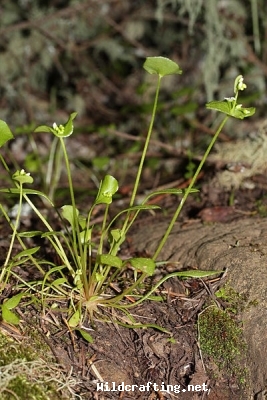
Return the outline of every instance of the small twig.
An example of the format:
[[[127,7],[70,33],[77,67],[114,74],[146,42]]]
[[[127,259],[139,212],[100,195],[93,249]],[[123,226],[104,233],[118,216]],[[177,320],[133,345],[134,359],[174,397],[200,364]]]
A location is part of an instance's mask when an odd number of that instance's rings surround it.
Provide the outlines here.
[[[96,354],[94,354],[88,361],[89,365],[90,363],[91,368],[97,379],[101,382],[105,382],[101,375],[94,364],[94,361],[96,357]]]

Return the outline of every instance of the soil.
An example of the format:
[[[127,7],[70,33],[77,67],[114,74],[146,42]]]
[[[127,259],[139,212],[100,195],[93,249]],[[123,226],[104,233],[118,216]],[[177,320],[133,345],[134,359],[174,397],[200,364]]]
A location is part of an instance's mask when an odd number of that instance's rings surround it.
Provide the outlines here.
[[[56,305],[51,302],[42,311],[40,304],[22,303],[15,309],[22,321],[17,329],[1,321],[1,332],[10,338],[25,346],[36,347],[36,337],[46,345],[46,350],[37,352],[39,360],[45,360],[45,354],[49,353],[69,384],[57,387],[60,398],[101,399],[208,399],[214,400],[260,399],[263,395],[265,374],[262,362],[264,342],[261,336],[262,348],[250,342],[254,335],[258,337],[264,333],[261,329],[262,313],[257,321],[252,318],[252,325],[247,324],[248,314],[244,317],[244,307],[240,307],[236,315],[232,314],[233,320],[245,330],[244,335],[250,351],[236,357],[237,364],[249,370],[242,385],[236,369],[226,368],[223,362],[202,353],[199,341],[198,321],[200,313],[213,302],[215,292],[228,281],[239,293],[247,293],[248,286],[253,282],[252,276],[253,270],[259,279],[250,287],[255,288],[265,273],[255,269],[255,254],[260,262],[263,266],[266,252],[264,243],[266,220],[266,189],[264,173],[250,178],[254,185],[253,189],[236,188],[234,195],[234,206],[227,206],[230,193],[215,187],[214,182],[216,174],[211,175],[208,165],[200,182],[202,189],[199,195],[191,197],[182,212],[181,221],[175,228],[161,256],[168,264],[157,269],[153,283],[169,272],[184,269],[224,270],[213,278],[180,280],[172,277],[157,289],[157,294],[162,296],[162,302],[147,301],[133,309],[132,313],[137,323],[150,324],[164,328],[165,332],[155,328],[126,328],[121,325],[129,323],[125,315],[117,311],[103,309],[101,316],[93,321],[85,320],[83,324],[93,338],[93,343],[89,343],[76,331],[71,330],[68,325],[67,303],[63,300]],[[146,215],[138,220],[122,251],[128,254],[151,255],[166,226],[166,219],[157,213],[153,215]],[[156,200],[164,208],[168,221],[177,200],[171,196],[162,196]],[[15,272],[26,281],[37,279],[38,275],[31,266],[17,267]],[[254,263],[251,272],[242,267],[242,255],[228,254],[228,248],[245,253],[246,265]],[[235,285],[237,278],[232,276],[228,269],[239,259],[239,285]],[[265,287],[260,287],[261,294],[245,297],[246,307],[253,299],[262,303]],[[7,227],[2,227],[1,247],[3,260],[7,249],[6,232]],[[24,225],[30,230],[39,228],[33,217],[25,217]],[[17,281],[7,285],[1,296],[2,301],[13,294],[12,287]],[[133,390],[108,391],[122,384],[136,385]],[[232,306],[217,298],[216,305],[223,310]],[[146,391],[147,381],[159,385],[160,391],[154,390],[152,386]],[[256,304],[248,307],[255,316]],[[127,192],[117,203],[127,201]],[[188,391],[192,384],[197,390],[193,393]],[[169,394],[163,389],[169,384]],[[223,333],[220,340],[226,341]],[[43,249],[45,254],[49,249]]]
[[[65,298],[52,298],[44,306],[39,294],[29,290],[27,284],[42,277],[31,263],[16,265],[6,282],[1,282],[0,305],[23,289],[29,295],[14,310],[21,320],[17,327],[0,320],[0,399],[41,400],[72,399],[91,400],[119,399],[162,400],[168,399],[195,400],[266,400],[266,327],[267,195],[266,172],[267,130],[265,121],[257,117],[249,121],[231,121],[220,135],[217,152],[213,150],[196,184],[200,192],[190,196],[167,244],[159,257],[168,264],[159,265],[153,278],[145,283],[144,293],[167,273],[183,270],[216,270],[218,274],[200,279],[185,279],[171,278],[158,287],[155,293],[162,301],[147,301],[130,310],[137,324],[130,328],[124,326],[134,323],[121,311],[104,309],[92,320],[85,318],[82,328],[92,336],[92,342],[85,340],[79,331],[69,328],[68,303]],[[126,82],[118,72],[113,72],[99,84],[87,84],[88,64],[83,64],[87,74],[83,78],[67,79],[66,86],[73,87],[83,100],[85,110],[77,120],[74,134],[68,138],[67,145],[77,197],[77,206],[85,215],[97,192],[97,186],[106,173],[116,176],[120,184],[119,193],[112,205],[110,217],[128,206],[144,139],[139,136],[146,131],[149,116],[141,110],[151,104],[156,80],[152,82],[153,94],[145,100],[137,95],[144,83],[143,72],[134,71],[134,80]],[[180,116],[171,112],[174,100],[170,95],[177,86],[175,77],[171,80],[161,101],[160,111],[167,112],[166,118],[157,118],[137,198],[139,204],[147,192],[158,189],[174,187],[183,189],[187,186],[214,132],[212,125],[214,116],[206,111],[186,112]],[[54,192],[50,180],[46,181],[46,167],[52,140],[49,135],[18,134],[5,150],[4,158],[12,173],[17,169],[29,168],[39,190],[49,191],[57,208],[70,203],[67,178],[64,169]],[[127,256],[151,256],[177,205],[177,196],[159,195],[152,202],[161,206],[162,211],[142,212],[121,251]],[[42,124],[55,120],[60,123],[68,118],[69,96],[64,105],[51,115],[53,94],[40,95],[37,90],[28,92],[27,101],[18,95],[20,106],[6,106],[15,121],[31,124],[34,119]],[[227,360],[216,354],[216,344],[209,355],[202,350],[199,323],[204,309],[215,306],[231,317],[233,325],[221,325],[215,317],[209,330],[218,338],[218,348],[233,349],[233,355]],[[188,70],[186,82],[203,80],[199,67],[202,62],[203,50],[199,42],[199,31],[196,36],[198,50],[195,57],[189,45],[192,39],[190,35],[177,50],[184,70]],[[0,223],[0,260],[4,263],[10,242],[10,228],[4,220]],[[29,248],[41,245],[41,255],[49,269],[48,261],[58,262],[48,244],[27,237]],[[34,215],[25,210],[20,229],[24,231],[44,229]],[[46,217],[52,219],[56,230],[63,228],[54,211],[45,204],[37,201],[37,206]],[[1,194],[0,202],[9,213],[10,219],[16,216],[16,199]],[[206,98],[202,86],[195,91],[193,99],[205,109]],[[219,299],[214,293],[228,286],[235,293]],[[93,217],[95,225],[100,225],[104,209],[96,207]],[[1,165],[0,187],[9,187],[10,181]],[[122,9],[122,21],[130,15],[133,2],[129,2],[128,13],[123,9],[125,2],[116,2]],[[80,66],[92,52],[85,55],[81,51],[75,56]],[[229,336],[233,326],[241,329],[242,337]],[[145,52],[145,54],[159,54],[157,48]],[[266,72],[265,62],[255,63]],[[16,241],[13,255],[21,250]],[[67,55],[74,46],[66,44]],[[10,375],[13,370],[14,379],[1,379]],[[132,391],[124,385],[136,385]],[[185,105],[192,98],[185,95]],[[60,53],[54,58],[59,61],[62,57]],[[138,324],[151,325],[141,329]],[[19,375],[23,377],[17,382],[13,382]],[[109,390],[124,384],[119,390]],[[101,72],[97,63],[94,70]],[[176,43],[173,53],[177,57]],[[21,122],[22,115],[29,117]],[[36,385],[43,391],[36,392]],[[40,362],[44,369],[40,374]],[[158,384],[158,392],[152,384]],[[85,5],[91,12],[93,7]],[[30,295],[35,294],[35,302]],[[40,158],[36,157],[37,148]]]

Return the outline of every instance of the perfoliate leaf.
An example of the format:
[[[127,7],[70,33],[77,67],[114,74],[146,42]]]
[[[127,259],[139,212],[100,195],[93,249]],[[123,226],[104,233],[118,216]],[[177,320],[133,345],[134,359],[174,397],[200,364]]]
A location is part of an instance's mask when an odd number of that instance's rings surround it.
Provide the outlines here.
[[[239,119],[243,119],[250,116],[254,115],[256,109],[253,107],[249,108],[245,108],[241,107],[240,108],[236,107],[232,112],[231,116],[232,116]]]
[[[206,108],[214,110],[219,111],[225,114],[233,117],[239,119],[243,119],[247,117],[252,116],[255,112],[255,108],[243,108],[240,104],[234,106],[234,104],[231,98],[230,99],[226,99],[223,101],[212,101],[206,104]]]
[[[112,202],[112,197],[117,191],[119,187],[118,186],[118,182],[114,177],[110,175],[106,175],[100,185],[100,186],[97,197],[95,201],[95,204],[111,204]]]
[[[9,140],[14,138],[12,133],[10,129],[4,120],[0,120],[0,147],[1,147]]]
[[[49,132],[54,134],[55,136],[63,138],[70,136],[73,132],[73,121],[77,115],[77,112],[73,112],[75,113],[70,114],[68,121],[63,125],[59,125],[59,126],[55,123],[54,122],[53,127],[51,127],[44,125],[38,127],[33,131],[36,132]]]
[[[33,179],[30,175],[30,173],[26,173],[23,168],[22,170],[18,171],[17,171],[12,175],[12,179],[22,184],[27,183],[33,183]]]
[[[67,122],[64,126],[64,134],[63,136],[65,137],[70,136],[73,132],[74,127],[73,126],[73,121],[77,115],[77,112],[73,112],[75,113],[70,114],[70,116]]]
[[[232,109],[231,105],[228,101],[224,100],[225,101],[212,101],[206,104],[206,108],[214,110],[219,111],[228,115],[231,115],[231,109]]]
[[[38,127],[33,131],[36,132],[43,132],[47,133],[48,132],[53,133],[53,129],[51,127],[44,125],[42,125]]]
[[[134,268],[135,269],[145,273],[149,276],[152,276],[154,272],[156,265],[154,261],[152,259],[148,258],[132,258],[128,260],[129,262]]]
[[[167,58],[158,56],[160,57],[147,57],[145,62],[143,66],[144,69],[151,74],[157,74],[161,77],[165,76],[166,75],[178,74],[182,74],[182,71],[177,63]]]

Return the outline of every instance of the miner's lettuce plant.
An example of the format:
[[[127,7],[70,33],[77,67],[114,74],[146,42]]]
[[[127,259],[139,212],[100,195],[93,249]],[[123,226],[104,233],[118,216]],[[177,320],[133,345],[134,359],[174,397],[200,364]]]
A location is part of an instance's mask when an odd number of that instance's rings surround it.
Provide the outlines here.
[[[85,214],[81,214],[77,206],[69,159],[66,148],[66,140],[73,132],[76,113],[72,113],[64,126],[54,123],[52,127],[44,125],[36,128],[35,132],[48,132],[54,136],[54,146],[59,149],[64,161],[64,167],[67,175],[71,204],[65,204],[57,211],[62,221],[62,230],[55,231],[51,222],[47,220],[32,199],[32,195],[41,197],[54,208],[53,202],[47,194],[28,187],[34,183],[31,175],[23,170],[11,174],[4,158],[0,155],[3,165],[13,180],[13,187],[0,190],[1,192],[19,196],[19,205],[16,221],[11,221],[4,207],[0,205],[3,214],[13,230],[8,253],[0,277],[3,288],[14,266],[29,260],[34,263],[43,276],[40,289],[42,304],[51,297],[62,296],[70,299],[71,309],[68,325],[78,330],[86,312],[91,318],[103,307],[117,308],[127,314],[127,326],[145,326],[135,322],[128,309],[147,299],[160,299],[153,294],[163,282],[173,276],[188,277],[205,277],[219,272],[209,271],[178,271],[164,277],[145,294],[142,288],[146,278],[153,275],[159,255],[175,223],[189,194],[197,191],[193,186],[218,136],[229,117],[242,119],[255,113],[255,108],[243,108],[238,102],[238,92],[246,88],[241,75],[236,78],[234,86],[235,96],[220,102],[207,103],[207,108],[223,112],[225,116],[210,143],[187,189],[171,189],[158,191],[148,194],[141,204],[135,204],[145,159],[152,133],[157,107],[161,81],[167,75],[183,73],[175,62],[163,57],[147,57],[143,67],[148,73],[157,75],[158,78],[152,116],[128,208],[119,212],[110,222],[108,218],[110,206],[119,187],[116,178],[110,175],[104,176],[100,184],[96,198]],[[120,255],[120,247],[126,239],[130,228],[142,210],[158,210],[159,206],[148,204],[148,199],[162,193],[174,194],[181,197],[174,215],[155,252],[151,258],[143,258],[131,257],[125,260]],[[39,236],[47,241],[52,247],[60,262],[53,264],[47,262],[49,271],[38,258],[39,247],[28,248],[25,238]],[[43,230],[35,231],[19,232],[19,222],[23,201],[28,204],[43,224]],[[100,239],[96,240],[95,228],[92,224],[93,209],[100,204],[104,205]],[[17,297],[8,304],[3,304],[4,317],[8,322],[17,323],[16,316],[11,310],[17,304],[21,297]],[[0,147],[14,137],[4,121],[0,121]],[[11,256],[15,239],[19,241],[22,249],[19,255]],[[125,272],[128,268],[132,270],[132,281],[125,280]],[[36,285],[32,284],[30,288],[37,291]],[[127,302],[130,297],[133,303]]]

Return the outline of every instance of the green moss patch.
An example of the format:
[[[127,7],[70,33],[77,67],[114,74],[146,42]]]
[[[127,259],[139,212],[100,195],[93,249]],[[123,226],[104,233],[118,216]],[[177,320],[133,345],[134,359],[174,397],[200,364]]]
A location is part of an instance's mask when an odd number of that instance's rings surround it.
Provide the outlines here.
[[[63,392],[60,388],[66,386],[64,379],[64,375],[61,368],[55,363],[49,362],[43,358],[43,354],[47,354],[49,352],[41,352],[42,356],[38,356],[33,348],[23,343],[16,342],[0,332],[0,396],[1,400],[19,399],[20,400],[43,400],[72,399],[70,391]]]
[[[216,364],[219,370],[231,377],[235,377],[239,383],[244,383],[246,375],[246,370],[243,358],[246,348],[246,347],[243,337],[243,332],[238,322],[227,310],[223,310],[215,306],[208,306],[199,316],[198,326],[200,341],[200,347],[205,358],[208,358]]]

